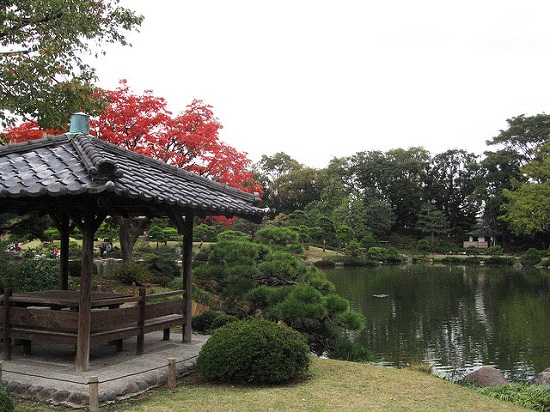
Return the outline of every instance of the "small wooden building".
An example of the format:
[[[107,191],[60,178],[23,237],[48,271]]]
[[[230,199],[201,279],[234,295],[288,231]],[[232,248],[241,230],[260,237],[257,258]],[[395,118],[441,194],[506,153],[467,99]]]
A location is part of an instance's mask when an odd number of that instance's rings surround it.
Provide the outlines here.
[[[191,265],[193,217],[217,216],[240,217],[259,223],[267,211],[256,206],[260,197],[227,186],[90,136],[86,130],[75,129],[72,125],[71,132],[28,142],[0,147],[0,212],[12,212],[20,214],[35,213],[51,216],[61,233],[61,282],[62,288],[67,286],[68,247],[70,230],[76,225],[83,235],[83,253],[80,283],[78,317],[78,336],[76,360],[77,370],[86,370],[88,366],[90,345],[91,297],[91,269],[93,262],[93,242],[95,233],[106,216],[138,217],[167,217],[184,237],[183,251],[183,263],[186,317],[184,340],[191,340]]]

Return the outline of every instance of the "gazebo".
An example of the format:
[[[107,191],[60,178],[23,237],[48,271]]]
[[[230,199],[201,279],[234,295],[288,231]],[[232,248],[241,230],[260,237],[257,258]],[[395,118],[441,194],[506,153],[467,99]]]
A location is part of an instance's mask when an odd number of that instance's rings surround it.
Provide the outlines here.
[[[195,216],[201,217],[212,216],[241,217],[259,224],[268,210],[256,207],[260,197],[230,187],[95,138],[88,134],[88,116],[81,114],[73,115],[70,132],[37,140],[0,147],[0,211],[22,214],[35,213],[51,216],[61,234],[60,289],[67,289],[69,233],[76,224],[82,234],[82,262],[78,308],[78,337],[76,347],[76,369],[83,371],[88,368],[90,346],[92,271],[94,234],[107,216],[137,217],[167,217],[183,236],[183,266],[185,314],[183,341],[191,341],[191,267],[193,220]]]

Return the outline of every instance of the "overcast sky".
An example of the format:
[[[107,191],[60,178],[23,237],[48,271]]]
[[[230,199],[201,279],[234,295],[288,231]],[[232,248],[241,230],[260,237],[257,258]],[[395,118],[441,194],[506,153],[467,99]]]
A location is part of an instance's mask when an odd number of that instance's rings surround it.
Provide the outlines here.
[[[487,149],[485,142],[506,127],[506,119],[524,113],[531,115],[550,111],[550,2],[546,0],[500,1],[390,0],[292,0],[265,1],[259,0],[122,0],[121,4],[146,16],[140,32],[128,35],[133,47],[109,46],[107,56],[93,62],[98,72],[101,88],[114,89],[123,77],[136,94],[151,88],[155,96],[164,97],[173,113],[180,113],[195,97],[210,105],[224,127],[220,135],[223,141],[248,155],[253,161],[283,151],[307,166],[326,167],[332,158],[352,155],[356,152],[422,146],[434,154],[453,148],[463,149],[480,154]]]

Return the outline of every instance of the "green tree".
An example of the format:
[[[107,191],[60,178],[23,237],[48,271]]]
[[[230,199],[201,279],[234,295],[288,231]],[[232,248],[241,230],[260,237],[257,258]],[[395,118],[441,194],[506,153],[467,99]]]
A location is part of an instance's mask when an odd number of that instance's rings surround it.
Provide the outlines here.
[[[288,172],[282,175],[272,182],[271,187],[272,191],[276,194],[278,211],[285,213],[289,213],[295,210],[302,210],[311,202],[320,200],[320,192],[317,186],[317,169],[311,168],[300,168]]]
[[[436,209],[432,203],[424,203],[421,208],[416,225],[416,229],[426,235],[430,236],[433,242],[434,238],[440,237],[448,233],[448,226],[445,214],[441,211]]]
[[[284,152],[279,152],[271,156],[263,155],[257,163],[253,164],[254,179],[262,185],[264,192],[262,204],[279,211],[280,205],[277,188],[273,186],[275,181],[284,175],[303,167],[300,163]]]
[[[523,114],[507,119],[508,127],[506,130],[500,130],[500,133],[491,140],[486,142],[489,145],[503,145],[505,149],[515,152],[519,156],[522,166],[536,159],[538,147],[547,142],[550,135],[550,115],[542,113],[532,116],[527,116]]]
[[[435,204],[436,208],[444,213],[449,224],[449,228],[455,236],[462,237],[476,223],[476,219],[480,209],[480,198],[478,194],[478,189],[483,182],[481,169],[477,155],[461,150],[453,149],[434,156],[431,162],[426,189],[426,197]]]
[[[388,201],[372,199],[366,199],[365,213],[366,223],[370,229],[370,233],[375,237],[382,238],[386,236],[390,233],[391,229],[395,222],[395,220],[392,208]]]
[[[338,239],[343,247],[347,247],[345,246],[353,239],[354,235],[354,231],[350,226],[344,225],[340,225],[337,227],[336,234]]]
[[[504,195],[508,201],[504,208],[505,212],[503,218],[517,234],[532,236],[539,233],[547,234],[550,227],[550,204],[548,201],[550,194],[550,141],[539,147],[534,160],[523,167],[522,172],[527,179],[524,183],[516,182],[515,187],[511,190],[505,190]]]
[[[369,225],[367,209],[362,197],[357,193],[353,193],[343,199],[341,204],[333,210],[334,219],[337,224],[347,226],[353,229],[353,236],[359,239],[371,231],[371,227]]]
[[[155,241],[156,241],[156,251],[158,251],[159,243],[160,242],[164,243],[166,240],[165,234],[162,228],[156,225],[152,225],[154,226],[151,226],[148,232],[148,237]]]
[[[480,197],[483,201],[483,222],[496,234],[500,235],[502,242],[508,242],[511,236],[511,229],[505,220],[499,218],[504,212],[503,207],[507,200],[504,195],[504,191],[513,189],[513,182],[519,183],[525,181],[525,178],[521,172],[521,158],[519,154],[511,148],[507,148],[493,152],[485,152],[485,157],[481,163],[484,178],[483,183],[479,188]]]
[[[352,239],[347,245],[344,250],[344,253],[348,256],[353,257],[351,258],[356,258],[366,253],[367,249],[361,246],[363,245],[358,241],[354,239]]]
[[[92,114],[98,113],[104,104],[96,96],[93,83],[96,78],[94,69],[84,61],[83,56],[103,53],[101,46],[106,43],[119,43],[126,45],[125,31],[137,29],[144,17],[118,5],[118,0],[87,0],[73,1],[51,0],[47,1],[26,1],[4,2],[0,10],[0,46],[3,50],[0,54],[0,108],[0,118],[4,126],[12,123],[20,117],[36,120],[43,129],[65,129],[69,114],[84,110]]]
[[[321,228],[323,235],[323,245],[325,243],[334,245],[334,242],[336,238],[336,226],[334,220],[328,216],[322,215],[318,217],[316,226]]]
[[[368,199],[388,202],[391,206],[397,229],[412,227],[416,221],[417,214],[422,202],[423,189],[426,178],[426,172],[430,158],[429,152],[420,147],[414,147],[407,149],[396,149],[383,153],[379,151],[360,152],[349,158],[348,166],[355,186]]]
[[[209,292],[215,293],[221,297],[225,309],[237,313],[244,313],[251,315],[261,313],[268,319],[282,321],[306,335],[312,349],[320,353],[334,350],[339,339],[343,337],[347,330],[361,330],[365,319],[357,313],[350,311],[348,301],[334,293],[334,285],[314,266],[306,266],[302,260],[290,253],[279,251],[271,246],[249,241],[229,241],[216,243],[210,247],[207,264],[200,265],[195,270],[198,285],[207,287]]]

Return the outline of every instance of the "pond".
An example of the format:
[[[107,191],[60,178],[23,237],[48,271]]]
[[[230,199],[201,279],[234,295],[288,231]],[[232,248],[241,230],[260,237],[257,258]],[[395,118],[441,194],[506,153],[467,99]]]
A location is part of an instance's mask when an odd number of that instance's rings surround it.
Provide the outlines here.
[[[366,317],[366,328],[355,336],[358,341],[370,348],[378,364],[401,367],[413,363],[426,362],[433,366],[434,373],[450,380],[458,380],[477,366],[493,365],[512,381],[523,381],[550,366],[550,272],[524,268],[520,270],[506,267],[477,267],[407,265],[394,267],[323,269],[339,294],[348,299],[353,310],[360,312]]]

